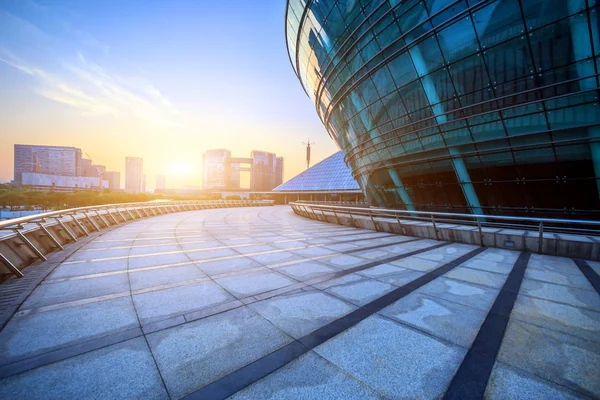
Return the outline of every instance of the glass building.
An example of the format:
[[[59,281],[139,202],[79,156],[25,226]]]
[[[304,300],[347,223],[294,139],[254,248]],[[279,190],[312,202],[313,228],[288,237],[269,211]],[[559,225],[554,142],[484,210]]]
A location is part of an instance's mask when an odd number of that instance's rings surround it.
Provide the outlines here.
[[[293,68],[330,135],[346,153],[345,160],[372,205],[407,209],[488,214],[600,219],[600,118],[598,70],[600,66],[599,1],[590,0],[287,0],[286,35],[288,51]]]

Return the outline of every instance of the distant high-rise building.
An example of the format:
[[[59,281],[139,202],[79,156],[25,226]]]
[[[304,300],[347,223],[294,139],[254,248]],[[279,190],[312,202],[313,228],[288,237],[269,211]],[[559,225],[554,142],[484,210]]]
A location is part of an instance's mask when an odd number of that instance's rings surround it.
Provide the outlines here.
[[[14,144],[14,175],[15,183],[20,187],[23,173],[28,173],[51,174],[59,176],[82,176],[82,164],[81,149],[73,147],[57,146],[28,145]]]
[[[226,187],[228,179],[225,175],[225,159],[231,157],[231,153],[230,150],[224,149],[215,149],[206,151],[203,155],[203,189],[223,189]]]
[[[277,157],[276,159],[276,163],[275,182],[274,187],[276,187],[282,184],[283,183],[284,165],[284,158],[282,157]]]
[[[106,181],[108,181],[108,188],[115,191],[120,190],[120,172],[116,171],[105,171],[102,175],[102,179]]]
[[[155,189],[158,190],[162,190],[166,189],[166,176],[162,175],[160,175],[156,177],[156,184]]]
[[[138,157],[126,157],[125,186],[125,190],[129,192],[136,193],[143,191],[143,159]]]
[[[236,190],[240,189],[240,172],[250,172],[250,190],[255,191],[270,191],[283,182],[283,157],[278,157],[273,153],[263,151],[253,150],[250,158],[231,157],[231,152],[226,149],[213,149],[205,152],[203,156],[203,190],[215,189],[228,190]]]
[[[267,152],[255,150],[251,151],[252,164],[251,185],[250,189],[253,191],[269,191],[275,187],[276,177],[276,154]]]
[[[147,175],[143,174],[142,179],[142,183],[141,192],[144,193],[146,192],[146,176]]]

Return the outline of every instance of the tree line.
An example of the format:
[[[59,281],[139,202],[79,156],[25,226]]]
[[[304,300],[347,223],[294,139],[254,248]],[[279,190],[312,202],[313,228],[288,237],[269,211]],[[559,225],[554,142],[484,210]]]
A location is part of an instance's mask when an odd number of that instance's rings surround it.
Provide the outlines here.
[[[109,204],[143,202],[154,200],[212,200],[221,199],[221,195],[217,194],[190,196],[179,196],[145,193],[137,193],[115,192],[110,190],[98,191],[86,190],[74,192],[37,191],[22,189],[18,189],[8,186],[0,186],[0,209],[13,211],[22,210],[55,210]],[[237,196],[227,196],[234,197],[240,198]]]

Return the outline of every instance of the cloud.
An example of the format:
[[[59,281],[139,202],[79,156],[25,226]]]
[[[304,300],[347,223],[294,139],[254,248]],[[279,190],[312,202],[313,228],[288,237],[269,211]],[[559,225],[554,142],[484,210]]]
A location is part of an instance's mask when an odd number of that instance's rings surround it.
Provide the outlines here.
[[[108,115],[118,118],[130,116],[143,120],[170,127],[184,127],[176,120],[180,114],[167,97],[147,79],[138,73],[131,73],[124,63],[110,57],[108,47],[84,32],[72,30],[78,40],[61,40],[60,36],[53,36],[42,31],[29,22],[6,12],[0,11],[0,37],[0,61],[18,70],[32,78],[34,92],[48,99],[76,109],[84,116],[104,116]]]

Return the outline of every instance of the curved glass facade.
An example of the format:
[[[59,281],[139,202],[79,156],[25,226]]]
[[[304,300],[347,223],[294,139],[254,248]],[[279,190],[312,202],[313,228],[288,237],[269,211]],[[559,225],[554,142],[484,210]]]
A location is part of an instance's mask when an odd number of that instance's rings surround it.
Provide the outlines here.
[[[599,0],[288,0],[286,16],[287,47],[293,68],[331,136],[346,153],[346,160],[372,205],[418,210],[600,219],[600,118],[598,70],[600,66]]]

